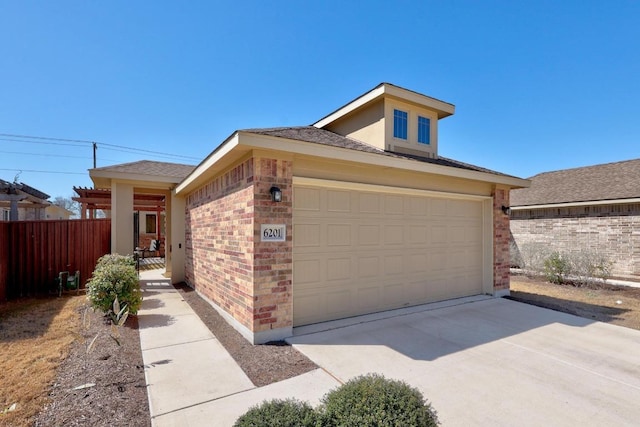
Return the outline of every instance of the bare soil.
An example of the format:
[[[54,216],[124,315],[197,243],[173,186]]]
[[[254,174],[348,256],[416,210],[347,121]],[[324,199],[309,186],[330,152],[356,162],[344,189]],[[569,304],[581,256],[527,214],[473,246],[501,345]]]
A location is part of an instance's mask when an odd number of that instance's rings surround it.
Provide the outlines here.
[[[56,379],[50,387],[48,402],[35,420],[34,426],[106,426],[121,425],[145,427],[151,426],[145,380],[139,338],[137,317],[130,315],[122,327],[116,328],[111,326],[111,321],[101,313],[87,307],[86,302],[78,310],[78,321],[73,334],[76,338],[67,356],[58,369]],[[88,383],[95,384],[86,388],[74,389]]]
[[[185,300],[191,307],[236,361],[254,384],[259,387],[300,375],[318,368],[314,363],[292,347],[282,341],[274,342],[263,345],[252,345],[238,332],[225,321],[216,311],[191,288],[185,285],[181,285],[176,287]]]
[[[594,283],[586,285],[564,284],[560,285],[547,282],[539,278],[531,278],[524,276],[511,276],[511,299],[564,312],[586,318],[634,329],[640,330],[640,288],[612,285],[604,283]]]

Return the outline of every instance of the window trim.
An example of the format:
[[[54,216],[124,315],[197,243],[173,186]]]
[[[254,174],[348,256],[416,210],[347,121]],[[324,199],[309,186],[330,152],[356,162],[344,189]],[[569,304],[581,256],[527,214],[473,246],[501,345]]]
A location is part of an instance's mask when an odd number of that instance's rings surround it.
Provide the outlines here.
[[[409,115],[407,111],[399,110],[401,109],[394,108],[393,113],[393,137],[399,139],[406,140],[408,139]]]
[[[418,115],[417,124],[417,142],[421,144],[427,145],[431,145],[431,118]],[[426,141],[422,140],[426,137]]]

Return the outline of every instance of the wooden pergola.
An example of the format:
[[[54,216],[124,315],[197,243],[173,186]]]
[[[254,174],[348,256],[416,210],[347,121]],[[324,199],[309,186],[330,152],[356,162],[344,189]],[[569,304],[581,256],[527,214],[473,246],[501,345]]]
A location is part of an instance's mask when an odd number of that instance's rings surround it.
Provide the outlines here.
[[[80,213],[81,219],[92,218],[96,218],[96,210],[108,211],[107,216],[110,216],[111,206],[111,189],[99,189],[79,187],[73,187],[78,197],[71,198],[80,204]],[[161,213],[165,211],[165,195],[161,194],[152,194],[138,193],[134,192],[134,211],[156,212],[156,229],[160,239],[161,223]]]

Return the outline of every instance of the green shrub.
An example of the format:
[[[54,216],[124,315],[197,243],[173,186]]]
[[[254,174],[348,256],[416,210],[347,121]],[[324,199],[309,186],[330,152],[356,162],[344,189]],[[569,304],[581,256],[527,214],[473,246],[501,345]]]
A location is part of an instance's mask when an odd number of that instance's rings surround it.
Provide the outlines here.
[[[294,399],[281,400],[277,400],[266,401],[259,405],[251,408],[235,422],[234,427],[294,427],[317,426],[317,416],[312,407],[308,404]]]
[[[564,283],[571,271],[571,264],[568,257],[554,250],[544,261],[544,273],[546,277],[550,282],[560,284]]]
[[[87,285],[87,297],[93,307],[107,313],[111,312],[116,296],[120,304],[127,307],[129,312],[133,314],[137,313],[142,301],[142,295],[140,290],[138,278],[133,257],[114,254],[104,256],[99,259],[95,270]]]
[[[420,391],[401,381],[387,379],[383,376],[375,374],[368,374],[351,380],[323,397],[320,412],[321,426],[437,426],[439,423],[436,412],[424,398]]]

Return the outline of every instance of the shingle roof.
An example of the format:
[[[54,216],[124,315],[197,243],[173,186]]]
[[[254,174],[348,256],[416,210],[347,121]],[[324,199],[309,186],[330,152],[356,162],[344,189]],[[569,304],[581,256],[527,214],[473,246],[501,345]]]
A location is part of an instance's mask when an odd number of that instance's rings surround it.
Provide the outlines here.
[[[174,163],[143,160],[140,161],[109,166],[91,169],[95,171],[103,171],[134,174],[160,176],[168,176],[183,179],[191,173],[195,168],[196,166]]]
[[[473,165],[442,157],[432,158],[396,153],[382,150],[365,143],[335,133],[330,131],[312,126],[301,126],[299,127],[286,127],[251,129],[245,129],[240,132],[244,132],[290,139],[320,144],[376,154],[391,157],[457,168],[503,176],[509,176],[502,173]]]
[[[640,159],[631,160],[572,169],[542,173],[529,178],[531,182],[530,188],[512,190],[510,194],[510,206],[523,206],[578,202],[636,198],[640,197]]]

